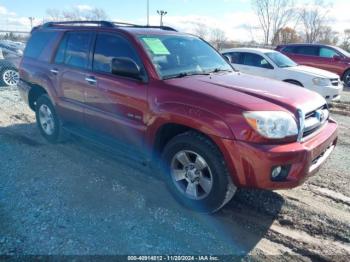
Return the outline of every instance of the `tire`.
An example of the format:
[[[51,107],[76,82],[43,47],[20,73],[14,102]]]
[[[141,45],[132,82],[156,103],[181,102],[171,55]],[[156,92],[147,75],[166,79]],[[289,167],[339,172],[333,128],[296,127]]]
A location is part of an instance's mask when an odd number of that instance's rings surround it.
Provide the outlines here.
[[[62,133],[62,126],[61,122],[51,101],[49,97],[46,94],[39,97],[36,103],[36,107],[35,109],[37,125],[42,135],[48,142],[53,143],[57,143],[61,141]]]
[[[283,82],[285,82],[295,85],[302,87],[304,86],[298,81],[294,80],[286,80]]]
[[[200,212],[209,213],[214,213],[223,207],[226,203],[230,201],[237,189],[233,184],[224,160],[222,154],[213,142],[204,136],[198,133],[190,131],[179,135],[173,138],[165,147],[162,154],[162,158],[164,162],[166,173],[166,182],[171,192],[174,196],[182,205]]]
[[[19,74],[17,69],[13,67],[5,67],[1,70],[0,75],[0,86],[16,86],[19,80]]]
[[[350,69],[346,71],[343,76],[343,80],[346,87],[350,87]]]

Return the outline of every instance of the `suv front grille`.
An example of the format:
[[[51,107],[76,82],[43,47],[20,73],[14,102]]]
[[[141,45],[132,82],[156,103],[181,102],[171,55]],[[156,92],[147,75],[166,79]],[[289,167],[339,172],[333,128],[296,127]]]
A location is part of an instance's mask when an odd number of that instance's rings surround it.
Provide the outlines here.
[[[321,128],[327,121],[329,118],[329,112],[328,107],[325,103],[325,105],[317,109],[306,114],[303,120],[302,126],[303,128],[304,129],[299,131],[303,133],[300,136],[300,138],[305,138],[311,135]]]

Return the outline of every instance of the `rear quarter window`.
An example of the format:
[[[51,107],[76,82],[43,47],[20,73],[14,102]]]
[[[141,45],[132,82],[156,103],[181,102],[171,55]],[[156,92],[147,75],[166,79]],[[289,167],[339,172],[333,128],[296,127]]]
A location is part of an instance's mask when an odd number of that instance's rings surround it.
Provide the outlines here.
[[[47,57],[41,56],[46,48],[51,45],[56,38],[58,34],[57,32],[53,32],[37,31],[38,32],[33,32],[28,42],[24,53],[24,57],[26,57],[40,60],[41,61],[48,61],[50,57]]]

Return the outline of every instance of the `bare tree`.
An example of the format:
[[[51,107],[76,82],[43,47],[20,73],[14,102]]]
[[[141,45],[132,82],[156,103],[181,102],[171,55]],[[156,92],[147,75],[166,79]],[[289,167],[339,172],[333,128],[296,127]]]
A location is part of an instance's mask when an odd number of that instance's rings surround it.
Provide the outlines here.
[[[292,43],[296,43],[301,41],[301,37],[298,34],[295,29],[288,27],[287,27],[280,29],[275,35],[273,41],[274,45],[285,44]]]
[[[208,34],[209,32],[206,25],[202,23],[198,22],[193,22],[195,23],[191,23],[195,26],[194,30],[194,34],[201,38],[206,39],[208,38]]]
[[[253,9],[259,20],[260,27],[263,31],[264,35],[264,42],[267,46],[271,41],[279,30],[287,26],[287,24],[294,20],[297,16],[295,14],[295,4],[294,0],[252,0]]]
[[[227,38],[224,31],[218,28],[212,28],[211,31],[210,36],[211,34],[211,39],[210,41],[217,50],[220,50],[227,39]]]
[[[48,9],[46,10],[47,20],[54,21],[58,21],[62,19],[62,14],[60,10],[56,9]]]
[[[329,45],[337,45],[339,41],[339,34],[338,32],[333,30],[330,26],[323,26],[320,31],[320,35],[318,41],[318,42]]]
[[[325,5],[322,0],[315,0],[313,4],[306,5],[306,6],[300,9],[300,17],[303,27],[305,34],[305,41],[311,43],[318,41],[321,36],[322,32],[326,25],[329,20],[328,16],[329,10],[329,6]]]
[[[108,20],[108,16],[104,10],[100,8],[94,8],[88,12],[86,18],[90,20]]]
[[[83,20],[108,20],[108,16],[104,10],[100,8],[95,8],[84,10],[82,10],[78,8],[73,8],[69,10],[48,9],[46,12],[48,21],[70,20],[82,21]]]
[[[344,49],[350,52],[350,29],[346,29],[345,31],[344,29],[344,33],[343,40],[341,46]]]

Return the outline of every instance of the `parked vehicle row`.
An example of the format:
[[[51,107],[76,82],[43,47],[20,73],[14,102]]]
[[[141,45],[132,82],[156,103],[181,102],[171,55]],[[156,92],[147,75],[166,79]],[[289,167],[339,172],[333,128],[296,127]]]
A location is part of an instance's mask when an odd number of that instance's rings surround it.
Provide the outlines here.
[[[143,152],[144,159],[151,159],[161,167],[168,187],[178,201],[190,208],[205,212],[215,212],[225,205],[232,197],[238,187],[269,189],[291,188],[299,185],[310,176],[315,174],[334,149],[337,142],[337,123],[330,118],[327,104],[324,98],[316,93],[284,82],[239,73],[213,48],[198,37],[181,33],[169,27],[153,27],[102,22],[62,22],[48,23],[34,29],[26,48],[20,68],[20,80],[18,86],[22,97],[36,114],[37,124],[41,133],[49,142],[58,143],[69,132],[94,140],[112,148],[126,143],[137,149],[132,152]]]
[[[340,99],[340,95],[343,88],[343,84],[338,75],[325,70],[320,69],[313,67],[299,65],[284,55],[277,51],[265,49],[251,48],[234,48],[223,52],[223,54],[232,64],[235,68],[244,73],[270,78],[286,82],[309,89],[318,93],[324,97],[329,102]]]
[[[280,45],[275,49],[281,52],[288,56],[296,62],[302,65],[305,65],[327,70],[336,74],[343,80],[346,86],[350,87],[350,53],[340,48],[332,46],[315,44],[290,44],[288,45]]]
[[[14,86],[18,84],[19,78],[18,69],[21,58],[23,54],[24,44],[7,40],[0,40],[0,86]]]

